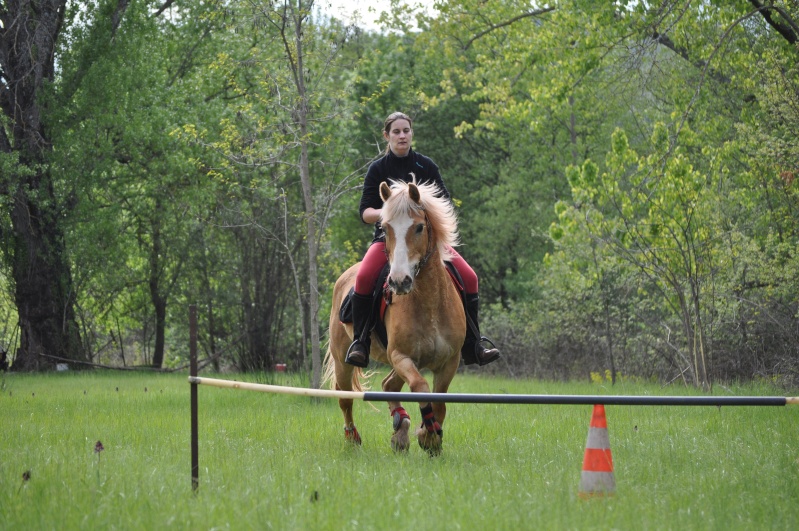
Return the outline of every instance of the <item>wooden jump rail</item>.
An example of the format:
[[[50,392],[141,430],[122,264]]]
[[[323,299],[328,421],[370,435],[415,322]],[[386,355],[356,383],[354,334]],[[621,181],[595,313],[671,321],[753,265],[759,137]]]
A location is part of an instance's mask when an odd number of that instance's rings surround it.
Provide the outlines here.
[[[324,398],[341,398],[377,402],[387,402],[391,401],[499,404],[604,405],[671,406],[783,406],[791,404],[799,404],[799,397],[751,396],[633,396],[607,395],[546,395],[524,394],[415,393],[407,392],[362,392],[301,388],[189,376],[189,383],[215,387],[255,391],[267,393]]]

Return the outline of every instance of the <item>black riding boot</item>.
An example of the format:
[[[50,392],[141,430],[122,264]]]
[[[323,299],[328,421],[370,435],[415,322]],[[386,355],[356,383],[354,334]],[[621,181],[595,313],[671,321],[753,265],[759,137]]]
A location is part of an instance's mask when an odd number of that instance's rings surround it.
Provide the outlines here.
[[[465,365],[476,364],[483,366],[499,359],[500,355],[499,351],[489,339],[480,335],[478,318],[479,314],[479,294],[465,294],[465,308],[467,316],[466,338],[461,352]],[[491,348],[485,348],[480,342],[485,341],[491,344]]]
[[[354,340],[347,351],[345,362],[354,366],[364,368],[368,366],[371,341],[371,333],[372,299],[372,295],[361,295],[353,291],[352,300],[352,310],[354,333]]]

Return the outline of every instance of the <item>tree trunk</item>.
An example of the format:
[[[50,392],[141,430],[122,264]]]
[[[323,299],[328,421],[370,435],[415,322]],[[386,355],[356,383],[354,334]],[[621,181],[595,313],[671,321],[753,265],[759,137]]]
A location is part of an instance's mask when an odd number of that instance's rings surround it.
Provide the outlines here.
[[[301,160],[301,175],[306,206],[307,242],[309,261],[309,311],[312,371],[311,387],[317,389],[321,387],[321,357],[318,314],[319,308],[317,254],[317,239],[313,204],[311,194],[307,143],[303,141]]]
[[[295,78],[299,99],[299,107],[296,112],[300,128],[300,145],[301,149],[300,160],[300,173],[305,209],[306,230],[309,276],[309,316],[312,369],[311,387],[319,389],[321,385],[321,358],[318,313],[319,309],[318,275],[317,260],[317,239],[315,219],[315,210],[310,172],[308,145],[308,101],[305,81],[302,28],[303,15],[299,13],[295,26],[296,65]]]
[[[85,360],[74,310],[74,294],[71,274],[64,247],[63,232],[56,218],[55,203],[47,174],[25,180],[28,186],[34,181],[38,192],[52,199],[40,207],[37,202],[30,199],[20,185],[17,190],[12,210],[13,244],[11,248],[12,272],[15,283],[15,298],[20,324],[20,345],[13,366],[16,371],[42,370],[53,367],[57,360],[42,355],[71,360]]]
[[[149,286],[151,301],[153,305],[155,314],[155,343],[152,361],[152,367],[161,369],[163,365],[165,342],[165,327],[167,300],[167,295],[164,294],[165,288],[162,284],[163,256],[160,220],[159,216],[161,201],[156,199],[155,217],[151,224],[152,229],[149,268]]]
[[[15,370],[38,370],[52,367],[56,361],[53,357],[69,360],[85,360],[74,310],[75,296],[61,222],[66,209],[56,196],[51,175],[46,165],[47,154],[52,148],[42,118],[43,110],[40,106],[42,87],[54,78],[55,47],[63,21],[66,0],[40,0],[35,5],[29,0],[0,3],[0,70],[4,87],[0,94],[0,101],[5,123],[0,130],[0,149],[4,154],[18,155],[18,170],[12,174],[0,176],[0,191],[11,205],[11,243],[4,258],[10,263],[15,286],[15,297],[21,330],[20,343],[13,366]]]
[[[165,331],[166,309],[167,305],[165,299],[161,298],[155,299],[153,301],[156,317],[155,344],[152,362],[152,367],[159,369],[163,367],[164,354],[165,348]]]

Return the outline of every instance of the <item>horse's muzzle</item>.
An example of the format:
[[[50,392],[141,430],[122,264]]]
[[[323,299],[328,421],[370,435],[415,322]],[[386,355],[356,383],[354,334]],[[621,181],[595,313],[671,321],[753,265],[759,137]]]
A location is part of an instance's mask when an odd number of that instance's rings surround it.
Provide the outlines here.
[[[406,275],[400,282],[390,276],[388,281],[389,289],[396,294],[401,295],[408,294],[412,290],[413,286],[413,279],[410,275]]]

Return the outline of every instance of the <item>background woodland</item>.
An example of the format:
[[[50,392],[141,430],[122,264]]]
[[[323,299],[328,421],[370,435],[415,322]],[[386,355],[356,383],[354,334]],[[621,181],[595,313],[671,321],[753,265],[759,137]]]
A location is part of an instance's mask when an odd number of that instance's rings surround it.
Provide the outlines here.
[[[703,387],[735,380],[768,379],[787,386],[799,385],[799,143],[799,4],[794,0],[551,2],[500,0],[435,1],[429,12],[396,0],[378,32],[326,16],[324,0],[88,0],[0,0],[0,342],[15,370],[49,370],[56,365],[175,368],[185,364],[188,348],[188,304],[199,305],[201,347],[206,363],[216,370],[263,371],[280,362],[310,375],[309,385],[318,386],[333,281],[366,250],[373,231],[357,219],[359,188],[368,165],[384,148],[380,133],[384,116],[399,109],[415,117],[415,148],[437,162],[459,210],[463,255],[480,275],[483,329],[503,351],[503,360],[479,371],[553,379],[644,379]]]

